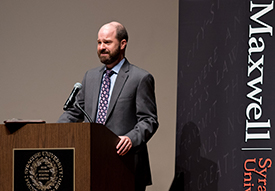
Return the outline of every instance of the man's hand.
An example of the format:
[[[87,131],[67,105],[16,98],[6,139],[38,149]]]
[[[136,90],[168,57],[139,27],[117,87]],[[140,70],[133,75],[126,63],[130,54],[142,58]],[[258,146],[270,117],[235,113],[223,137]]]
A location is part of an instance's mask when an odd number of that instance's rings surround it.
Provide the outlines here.
[[[125,136],[119,136],[120,140],[121,139],[117,145],[116,147],[117,151],[117,154],[121,156],[125,155],[132,147],[132,143],[129,137]]]

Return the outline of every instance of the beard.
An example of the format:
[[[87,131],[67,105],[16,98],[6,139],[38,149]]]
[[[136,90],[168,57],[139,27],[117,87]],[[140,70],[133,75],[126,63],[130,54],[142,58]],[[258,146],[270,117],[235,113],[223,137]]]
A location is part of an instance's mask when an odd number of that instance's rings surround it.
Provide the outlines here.
[[[103,50],[99,52],[98,51],[98,56],[101,62],[106,65],[109,65],[113,63],[117,60],[119,59],[120,53],[120,45],[117,47],[118,48],[113,51],[115,52],[106,51],[108,50]],[[108,56],[103,56],[100,54],[108,54]]]

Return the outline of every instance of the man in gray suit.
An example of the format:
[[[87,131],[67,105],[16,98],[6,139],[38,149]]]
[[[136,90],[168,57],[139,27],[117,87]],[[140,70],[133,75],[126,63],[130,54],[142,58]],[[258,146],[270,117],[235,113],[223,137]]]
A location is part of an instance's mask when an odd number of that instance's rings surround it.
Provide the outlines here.
[[[98,32],[97,47],[97,51],[100,61],[105,65],[100,67],[87,71],[82,82],[83,87],[77,96],[78,103],[91,117],[95,121],[103,124],[121,138],[116,148],[118,155],[124,156],[130,150],[135,153],[135,180],[136,190],[145,190],[146,186],[152,184],[150,170],[148,153],[146,144],[158,128],[157,114],[154,85],[154,79],[152,75],[146,71],[135,66],[129,63],[125,56],[125,51],[128,41],[128,35],[124,26],[117,22],[111,22],[102,26]],[[88,121],[81,111],[76,108],[72,108],[62,114],[58,121],[62,123],[71,122]],[[106,109],[107,114],[103,108],[101,111],[101,97],[107,92]],[[106,73],[108,73],[110,85],[107,91],[102,86],[105,82]],[[109,74],[111,69],[111,76]]]

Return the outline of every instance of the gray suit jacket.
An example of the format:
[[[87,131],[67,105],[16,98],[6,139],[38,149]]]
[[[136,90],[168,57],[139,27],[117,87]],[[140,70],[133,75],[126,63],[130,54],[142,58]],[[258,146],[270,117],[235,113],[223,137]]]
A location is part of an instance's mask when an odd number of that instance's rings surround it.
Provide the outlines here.
[[[110,101],[105,126],[119,136],[125,135],[131,139],[133,145],[132,152],[135,152],[135,166],[136,184],[145,185],[151,185],[151,176],[147,148],[146,144],[158,128],[157,113],[154,86],[154,79],[152,75],[146,71],[139,68],[129,63],[127,59],[126,59],[119,72],[114,86]],[[97,112],[98,102],[102,78],[104,70],[104,66],[87,71],[82,82],[83,87],[77,96],[78,103],[91,117],[95,122]],[[72,108],[62,114],[58,121],[59,122],[69,122],[88,121],[78,109]]]

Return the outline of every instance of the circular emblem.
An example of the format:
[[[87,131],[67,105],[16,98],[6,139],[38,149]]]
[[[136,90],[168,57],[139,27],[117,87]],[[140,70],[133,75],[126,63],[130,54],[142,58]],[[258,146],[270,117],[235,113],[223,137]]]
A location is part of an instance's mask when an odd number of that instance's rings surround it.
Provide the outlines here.
[[[61,184],[63,176],[63,170],[62,165],[57,156],[56,157],[53,153],[46,151],[40,151],[42,152],[35,153],[29,160],[25,167],[25,179],[27,187],[32,191],[57,191],[59,187]]]

